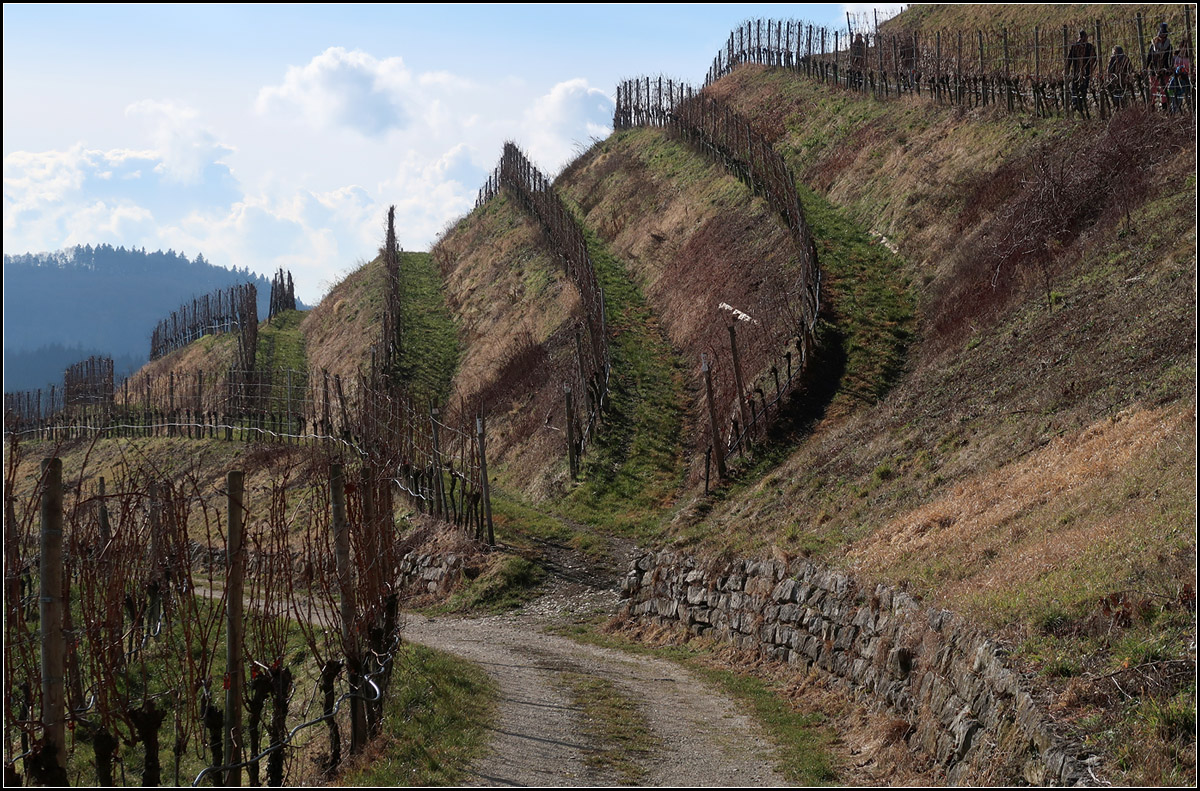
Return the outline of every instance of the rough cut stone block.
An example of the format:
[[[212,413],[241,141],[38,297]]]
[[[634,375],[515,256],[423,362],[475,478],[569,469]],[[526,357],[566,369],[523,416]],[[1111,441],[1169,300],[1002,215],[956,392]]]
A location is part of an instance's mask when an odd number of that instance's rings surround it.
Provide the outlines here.
[[[778,602],[786,602],[794,600],[794,596],[797,585],[795,579],[784,579],[777,584],[772,592],[772,598]]]

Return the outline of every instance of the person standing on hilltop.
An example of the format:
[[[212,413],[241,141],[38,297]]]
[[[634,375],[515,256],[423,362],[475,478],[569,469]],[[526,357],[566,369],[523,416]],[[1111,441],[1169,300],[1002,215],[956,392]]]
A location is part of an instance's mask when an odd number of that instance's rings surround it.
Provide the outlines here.
[[[863,37],[862,33],[858,33],[852,42],[850,48],[850,56],[852,85],[857,88],[861,88],[864,82],[864,76],[867,47]]]
[[[1113,102],[1114,107],[1120,108],[1126,106],[1132,90],[1133,65],[1121,46],[1114,46],[1107,67],[1107,88]]]
[[[1097,59],[1094,45],[1089,42],[1086,30],[1080,30],[1079,38],[1070,48],[1067,55],[1067,70],[1071,80],[1071,89],[1074,109],[1088,116],[1087,93],[1093,68]]]
[[[1172,72],[1173,49],[1168,36],[1168,26],[1166,22],[1162,22],[1147,52],[1145,65],[1150,77],[1152,101],[1158,102],[1163,110],[1167,110],[1169,102],[1167,88]]]
[[[1189,44],[1185,42],[1176,52],[1173,61],[1172,75],[1168,87],[1168,92],[1170,99],[1170,112],[1175,113],[1182,112],[1185,103],[1191,92],[1191,81],[1190,77],[1191,65],[1191,53]]]

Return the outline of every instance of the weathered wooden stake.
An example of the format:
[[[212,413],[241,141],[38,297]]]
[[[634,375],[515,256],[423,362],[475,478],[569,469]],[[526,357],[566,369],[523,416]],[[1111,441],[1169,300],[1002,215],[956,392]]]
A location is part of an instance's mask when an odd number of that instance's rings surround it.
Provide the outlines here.
[[[728,329],[730,338],[731,350],[737,393],[737,399],[742,425],[748,428],[750,424],[746,412],[746,400],[739,354],[736,339],[736,324],[729,324]]]
[[[710,368],[706,356],[702,355],[702,370],[705,382],[707,403],[710,421],[710,427],[712,438],[712,445],[716,460],[718,475],[722,480],[728,475],[725,463],[724,442],[720,432],[716,411]]]
[[[66,785],[65,694],[65,641],[62,600],[63,582],[62,542],[63,520],[62,463],[60,458],[49,458],[42,462],[44,486],[41,502],[40,603],[39,611],[41,639],[42,715],[45,737],[44,746],[47,785]]]
[[[434,477],[433,484],[433,493],[435,497],[435,514],[441,515],[445,512],[443,492],[442,465],[440,446],[439,417],[438,407],[430,405],[430,419],[432,436],[433,470]]]
[[[236,787],[241,785],[241,768],[232,766],[242,762],[243,749],[242,736],[243,656],[243,579],[245,567],[245,555],[243,547],[243,508],[244,476],[242,471],[230,471],[227,475],[228,536],[226,565],[227,573],[226,591],[227,629],[224,761],[230,768],[226,770],[224,785]]]
[[[486,445],[485,424],[482,416],[477,416],[476,423],[482,493],[487,530],[487,539],[489,546],[494,546],[495,542],[490,499],[490,484],[487,471],[485,445]]]
[[[569,467],[571,479],[576,480],[578,469],[574,432],[574,420],[572,392],[570,386],[564,388],[566,414],[566,433],[568,449]]]
[[[366,728],[361,676],[361,661],[355,626],[355,594],[352,575],[345,501],[345,485],[342,464],[331,464],[330,481],[332,509],[332,527],[335,545],[335,558],[339,583],[343,646],[346,655],[350,681],[351,725],[351,754],[361,751],[365,741]]]

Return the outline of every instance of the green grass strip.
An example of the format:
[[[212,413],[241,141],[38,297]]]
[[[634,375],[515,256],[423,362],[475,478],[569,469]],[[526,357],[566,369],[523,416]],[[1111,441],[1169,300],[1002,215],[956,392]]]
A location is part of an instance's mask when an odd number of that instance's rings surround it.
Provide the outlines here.
[[[635,785],[647,775],[646,764],[662,746],[635,701],[625,694],[607,679],[579,673],[562,673],[559,680],[570,692],[574,705],[580,709],[584,732],[588,738],[589,745],[584,762],[593,770],[615,773],[622,785]]]
[[[836,737],[822,713],[801,711],[783,696],[778,686],[751,674],[715,667],[711,660],[711,651],[691,645],[654,647],[633,641],[621,635],[601,633],[597,623],[585,621],[554,630],[577,641],[638,654],[658,657],[677,662],[739,702],[763,728],[774,747],[775,769],[791,783],[802,786],[833,785],[839,781],[830,747]]]
[[[446,303],[441,275],[430,253],[404,252],[401,256],[400,278],[401,302],[401,359],[397,373],[417,397],[432,399],[441,404],[446,404],[459,359],[459,338],[453,316]]]
[[[609,398],[603,423],[584,460],[585,481],[563,502],[562,511],[572,519],[634,537],[652,537],[681,483],[683,471],[682,434],[684,394],[681,365],[654,318],[643,294],[622,264],[589,228],[584,227],[584,233],[600,285],[604,288],[612,362]]]
[[[485,749],[488,726],[495,714],[497,687],[481,668],[464,660],[415,644],[407,644],[397,654],[395,671],[388,691],[382,739],[377,756],[366,766],[341,778],[340,785],[374,787],[457,785],[464,779],[471,764]]]

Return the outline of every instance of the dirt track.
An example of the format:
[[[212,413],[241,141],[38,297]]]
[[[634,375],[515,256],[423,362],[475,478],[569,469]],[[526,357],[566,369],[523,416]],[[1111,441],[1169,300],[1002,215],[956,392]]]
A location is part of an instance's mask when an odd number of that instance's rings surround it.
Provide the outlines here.
[[[757,724],[741,713],[732,701],[706,687],[675,663],[581,644],[543,631],[543,625],[576,611],[602,612],[615,610],[617,599],[610,574],[596,577],[560,557],[546,594],[517,613],[471,619],[410,617],[404,630],[407,639],[478,662],[498,683],[500,690],[499,710],[487,754],[469,771],[469,785],[616,785],[622,778],[587,766],[582,715],[560,683],[563,673],[601,676],[641,705],[641,712],[662,744],[645,763],[640,784],[654,786],[772,786],[786,784],[771,766],[771,747]]]

